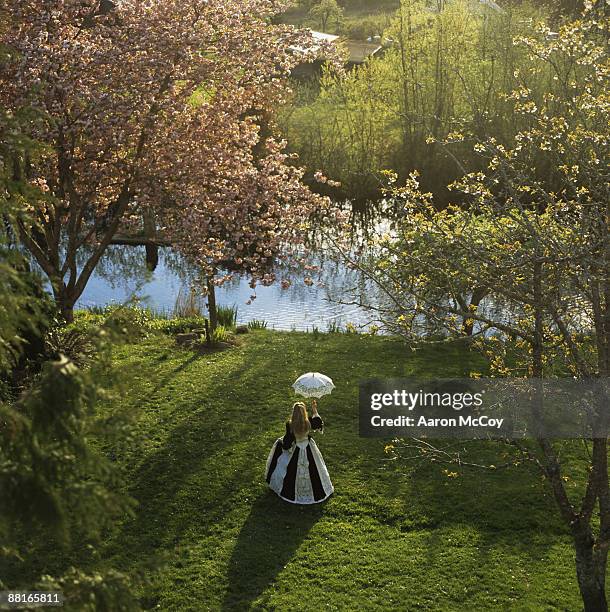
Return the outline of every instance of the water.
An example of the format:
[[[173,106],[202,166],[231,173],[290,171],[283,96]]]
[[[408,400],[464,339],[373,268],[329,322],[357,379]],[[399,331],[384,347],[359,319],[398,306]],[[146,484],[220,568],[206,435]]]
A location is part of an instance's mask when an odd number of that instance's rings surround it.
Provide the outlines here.
[[[287,289],[283,289],[277,284],[268,287],[258,286],[253,293],[246,278],[236,278],[216,290],[218,305],[235,305],[238,309],[238,323],[245,323],[254,319],[266,321],[270,329],[307,331],[316,328],[323,332],[335,325],[345,328],[349,323],[359,329],[367,329],[375,320],[374,314],[359,306],[338,303],[347,288],[360,287],[362,283],[357,272],[348,269],[342,264],[330,261],[324,261],[320,258],[318,263],[322,268],[316,273],[298,272],[290,274],[292,285]],[[122,246],[111,246],[98,265],[76,307],[105,306],[110,303],[124,303],[135,297],[140,298],[144,304],[160,311],[172,313],[180,288],[188,290],[196,277],[195,271],[176,253],[169,249],[159,249],[159,264],[152,274],[146,268],[144,247]],[[315,284],[308,286],[302,280],[310,273]],[[257,299],[250,299],[254,292]]]
[[[341,300],[380,306],[384,301],[375,287],[364,282],[360,273],[349,269],[344,264],[325,259],[321,252],[316,259],[320,268],[318,272],[293,271],[287,275],[293,284],[287,289],[282,289],[278,283],[269,287],[259,286],[255,289],[256,299],[251,299],[253,292],[247,279],[237,277],[216,290],[218,305],[236,306],[238,310],[237,323],[246,323],[252,320],[264,320],[270,329],[310,331],[316,328],[322,332],[338,327],[344,330],[349,324],[360,330],[367,330],[373,324],[385,331],[375,312],[358,305],[340,303]],[[77,305],[78,308],[128,302],[134,298],[139,298],[143,304],[159,311],[172,314],[180,290],[189,290],[196,281],[196,271],[178,254],[170,249],[159,249],[159,264],[153,273],[149,272],[146,267],[144,247],[122,246],[110,246],[98,265]],[[489,319],[514,324],[519,317],[520,310],[487,297],[481,302],[480,309]],[[441,329],[432,329],[422,316],[416,333],[443,333]],[[591,329],[590,317],[585,312],[578,326],[582,329]],[[312,286],[305,285],[304,279],[308,274],[315,280]],[[489,328],[484,335],[492,335],[495,331]],[[477,323],[475,331],[481,329]]]

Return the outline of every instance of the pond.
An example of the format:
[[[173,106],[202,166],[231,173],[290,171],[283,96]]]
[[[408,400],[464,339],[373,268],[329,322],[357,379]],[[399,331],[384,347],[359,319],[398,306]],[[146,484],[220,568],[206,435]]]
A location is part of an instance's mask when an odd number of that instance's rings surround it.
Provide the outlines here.
[[[308,287],[303,280],[308,273],[304,271],[291,274],[292,285],[287,289],[283,289],[277,284],[268,287],[258,286],[255,291],[256,298],[251,300],[252,291],[246,278],[237,278],[216,289],[218,305],[236,306],[238,311],[238,323],[246,323],[254,319],[265,321],[270,329],[307,331],[316,328],[321,331],[326,331],[334,325],[344,329],[349,323],[359,329],[367,329],[375,320],[374,314],[358,306],[338,303],[345,289],[359,287],[363,291],[370,292],[370,288],[364,287],[358,273],[337,262],[325,260],[320,256],[316,262],[321,269],[312,276],[314,284]],[[172,313],[180,290],[189,290],[196,276],[194,269],[188,265],[180,255],[168,248],[159,248],[159,262],[154,272],[149,272],[146,267],[144,246],[110,246],[98,265],[78,303],[77,308],[106,305],[112,303],[124,303],[135,298],[141,299],[142,304],[161,312]]]
[[[258,286],[253,292],[246,277],[237,277],[216,289],[217,305],[236,307],[238,325],[254,320],[264,321],[270,329],[290,331],[314,331],[344,330],[352,326],[358,331],[368,331],[374,324],[381,333],[387,333],[375,312],[357,304],[388,305],[376,287],[364,280],[361,273],[331,259],[320,249],[312,262],[319,266],[316,272],[294,271],[280,276],[291,279],[291,286],[283,290],[278,282],[271,286]],[[168,315],[173,315],[178,295],[198,286],[196,270],[179,254],[170,248],[160,248],[158,264],[152,273],[147,269],[145,248],[138,246],[122,246],[114,245],[109,247],[93,273],[75,308],[101,307],[112,303],[125,304],[135,299],[142,305]],[[515,308],[491,298],[485,298],[478,308],[490,319],[510,323],[522,315]],[[413,330],[420,335],[445,333],[432,326],[420,315]],[[578,323],[580,328],[590,328],[590,318],[585,313]],[[308,275],[315,281],[309,286],[303,281]],[[485,336],[495,333],[494,328],[485,331]],[[475,331],[481,328],[477,323]]]

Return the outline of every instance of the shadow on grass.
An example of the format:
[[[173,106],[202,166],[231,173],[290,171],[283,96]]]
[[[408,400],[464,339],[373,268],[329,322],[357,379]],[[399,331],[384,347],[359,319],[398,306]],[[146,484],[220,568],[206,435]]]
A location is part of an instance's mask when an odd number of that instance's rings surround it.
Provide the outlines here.
[[[121,567],[137,568],[142,560],[160,551],[187,565],[194,574],[202,573],[204,587],[185,585],[185,600],[201,596],[200,588],[223,610],[265,609],[266,598],[286,565],[292,560],[327,506],[299,507],[281,501],[271,491],[261,495],[263,464],[271,444],[281,433],[293,399],[289,386],[296,376],[307,369],[327,372],[335,378],[337,390],[319,403],[328,431],[318,440],[339,494],[327,512],[357,526],[360,519],[403,531],[432,531],[426,553],[430,565],[444,567],[445,528],[464,528],[465,537],[477,530],[481,549],[471,560],[473,573],[497,545],[518,549],[527,560],[534,562],[563,530],[554,517],[552,501],[540,495],[538,476],[518,470],[509,474],[460,474],[460,478],[449,478],[437,464],[386,466],[383,440],[364,440],[357,435],[357,382],[369,376],[431,375],[438,366],[437,352],[405,354],[402,345],[370,341],[365,352],[347,336],[318,342],[308,337],[261,336],[238,352],[227,351],[208,361],[190,356],[158,383],[158,388],[175,377],[173,389],[162,392],[150,420],[150,430],[142,429],[144,435],[153,435],[158,427],[164,428],[157,447],[146,452],[130,471],[130,491],[141,502],[134,519],[123,524],[109,547]],[[209,544],[210,568],[180,559],[180,547],[194,546],[200,539]],[[442,367],[454,373],[466,366],[448,352]],[[161,573],[165,583],[182,572],[171,567]],[[181,380],[201,379],[201,386],[180,388]],[[542,531],[541,543],[529,550],[531,535]],[[491,458],[489,449],[479,444],[474,454]],[[146,405],[149,395],[140,399]]]
[[[569,536],[550,495],[541,484],[539,474],[529,465],[494,471],[488,471],[451,466],[445,471],[438,465],[425,462],[410,472],[412,496],[411,501],[416,515],[423,517],[423,524],[430,530],[426,552],[427,561],[432,567],[441,562],[448,549],[454,551],[477,544],[472,571],[490,564],[499,551],[510,551],[535,566],[559,539]],[[464,442],[470,455],[482,461],[498,460],[502,451],[502,445],[481,441]]]
[[[249,609],[252,603],[272,585],[276,578],[291,559],[315,523],[324,514],[324,505],[300,506],[281,501],[272,491],[268,491],[255,501],[247,518],[240,531],[227,568],[227,578],[228,586],[221,609],[227,611]]]
[[[186,370],[199,359],[202,355],[197,352],[191,356],[158,381],[154,388],[146,395],[142,397],[135,407],[139,408],[146,404],[149,399],[167,385],[172,380]]]
[[[243,492],[262,479],[265,459],[271,445],[283,429],[283,419],[277,419],[277,432],[267,433],[267,428],[275,422],[271,409],[250,414],[252,399],[250,389],[256,387],[257,381],[266,380],[267,363],[254,360],[244,353],[224,371],[220,380],[212,375],[206,378],[206,366],[199,363],[196,354],[187,359],[159,382],[157,388],[179,375],[202,376],[202,388],[195,393],[173,393],[163,404],[166,411],[162,425],[166,431],[162,443],[154,450],[149,451],[129,475],[130,493],[139,503],[135,518],[124,522],[119,536],[111,542],[111,552],[131,559],[171,550],[182,541],[185,531],[194,530],[200,535],[229,515]],[[140,401],[144,407],[154,393],[141,397]],[[243,418],[247,408],[250,420]],[[258,456],[258,462],[251,459]]]

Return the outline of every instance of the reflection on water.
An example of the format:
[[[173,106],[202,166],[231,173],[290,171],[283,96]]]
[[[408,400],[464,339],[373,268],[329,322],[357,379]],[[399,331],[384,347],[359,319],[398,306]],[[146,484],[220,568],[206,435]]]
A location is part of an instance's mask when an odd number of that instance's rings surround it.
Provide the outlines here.
[[[256,299],[250,300],[253,292],[246,278],[235,277],[216,291],[218,304],[238,307],[238,323],[246,323],[254,319],[267,321],[268,327],[280,330],[311,330],[316,328],[323,332],[334,326],[345,328],[349,323],[364,331],[373,323],[389,333],[396,331],[393,305],[384,300],[378,289],[364,279],[361,273],[350,269],[344,264],[324,257],[320,251],[315,262],[320,268],[315,273],[302,270],[282,270],[280,278],[289,278],[291,282],[289,289],[282,289],[278,283],[269,287],[260,286],[255,289]],[[78,303],[77,308],[127,302],[136,297],[152,309],[172,314],[180,288],[188,290],[192,285],[197,286],[197,271],[176,252],[169,249],[160,249],[158,266],[154,272],[147,271],[144,247],[122,246],[111,246],[99,263]],[[480,305],[480,310],[488,319],[514,325],[524,313],[516,306],[485,298]],[[446,331],[421,314],[416,319],[412,331],[419,335],[445,335]],[[590,328],[590,319],[584,311],[578,323],[579,328]],[[495,333],[494,329],[483,329],[482,324],[475,324],[475,331],[487,335]],[[310,286],[304,283],[304,278],[309,275],[315,282]],[[379,312],[360,306],[381,307]],[[413,299],[405,297],[406,307]],[[387,323],[381,324],[380,317]]]
[[[282,330],[310,330],[316,327],[321,331],[326,331],[331,324],[345,327],[348,323],[363,328],[376,321],[374,314],[366,311],[358,306],[339,304],[335,301],[348,289],[358,288],[370,297],[371,291],[363,283],[358,273],[334,261],[324,261],[320,258],[317,262],[321,269],[314,274],[303,271],[290,273],[291,285],[288,289],[282,289],[278,284],[268,287],[258,286],[255,292],[257,298],[248,303],[253,292],[246,278],[236,278],[217,289],[217,304],[222,305],[236,305],[238,309],[238,322],[245,323],[253,319],[264,319],[269,327]],[[76,307],[102,306],[114,302],[123,303],[135,297],[141,298],[144,304],[160,311],[172,313],[180,287],[189,288],[196,278],[196,271],[178,254],[169,249],[160,249],[158,266],[154,272],[149,272],[146,267],[144,247],[120,246],[111,246],[98,265]],[[309,273],[315,282],[309,287],[302,281]]]

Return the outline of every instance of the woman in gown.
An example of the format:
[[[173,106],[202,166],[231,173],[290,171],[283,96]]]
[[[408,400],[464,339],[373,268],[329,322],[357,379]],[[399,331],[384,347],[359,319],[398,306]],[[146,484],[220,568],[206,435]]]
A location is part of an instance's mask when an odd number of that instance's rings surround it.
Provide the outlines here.
[[[312,400],[312,418],[308,417],[306,405],[302,402],[297,402],[293,405],[292,416],[286,423],[286,432],[283,438],[279,438],[274,444],[269,454],[266,465],[266,479],[270,488],[286,501],[297,504],[314,504],[326,500],[334,491],[327,469],[321,454],[311,435],[311,431],[322,431],[324,424],[317,411],[317,402]]]

